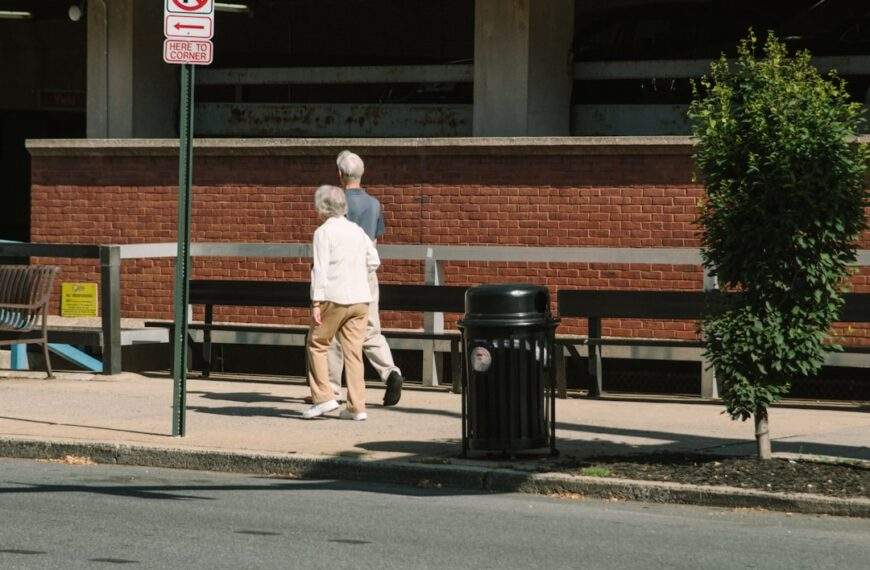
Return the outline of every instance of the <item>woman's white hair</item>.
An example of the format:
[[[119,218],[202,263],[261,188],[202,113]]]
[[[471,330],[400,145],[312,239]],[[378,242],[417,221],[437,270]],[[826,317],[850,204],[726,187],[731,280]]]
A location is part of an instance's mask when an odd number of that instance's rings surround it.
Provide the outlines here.
[[[315,208],[318,214],[325,217],[336,217],[345,215],[347,211],[347,203],[344,191],[340,188],[329,185],[322,185],[315,191],[314,202]]]
[[[360,181],[364,173],[364,164],[361,158],[356,154],[348,150],[344,150],[338,155],[336,162],[340,175],[343,180],[347,180]]]

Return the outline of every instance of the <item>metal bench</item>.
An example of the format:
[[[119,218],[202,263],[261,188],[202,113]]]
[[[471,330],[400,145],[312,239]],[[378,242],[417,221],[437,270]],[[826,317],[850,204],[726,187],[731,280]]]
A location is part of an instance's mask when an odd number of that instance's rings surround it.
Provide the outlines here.
[[[592,389],[592,395],[603,395],[603,346],[703,347],[703,342],[668,339],[618,338],[602,336],[602,318],[628,318],[662,320],[700,320],[712,296],[724,294],[717,291],[641,291],[619,290],[560,290],[557,295],[558,310],[561,317],[578,317],[588,319],[588,335],[587,339],[589,372],[595,379]],[[840,318],[841,322],[870,322],[870,293],[850,293],[845,295],[846,302]],[[702,360],[702,395],[712,397],[715,393],[715,377]],[[848,349],[857,352],[865,352],[862,348]]]
[[[20,344],[42,344],[48,378],[53,378],[48,347],[47,322],[47,312],[53,284],[59,271],[58,266],[24,265],[0,265],[0,346],[8,346]]]
[[[189,305],[204,305],[204,320],[202,324],[194,323],[188,326],[190,330],[201,330],[203,335],[202,352],[204,364],[202,371],[203,377],[208,377],[212,369],[213,357],[212,332],[219,331],[289,334],[305,336],[308,326],[277,326],[237,323],[214,323],[214,306],[237,306],[303,308],[310,307],[310,284],[305,282],[228,280],[190,280]],[[380,311],[442,312],[464,312],[465,286],[452,286],[401,284],[380,284],[379,307]],[[454,390],[458,389],[460,370],[460,336],[454,332],[404,331],[384,331],[384,335],[392,338],[415,339],[434,341],[446,341],[450,343],[452,375]],[[145,326],[172,327],[172,323],[148,321]]]

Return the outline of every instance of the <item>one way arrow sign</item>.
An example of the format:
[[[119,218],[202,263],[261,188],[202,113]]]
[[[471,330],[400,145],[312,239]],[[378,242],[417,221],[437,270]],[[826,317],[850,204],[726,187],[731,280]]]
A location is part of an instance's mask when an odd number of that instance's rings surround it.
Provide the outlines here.
[[[213,18],[210,16],[188,16],[167,14],[165,20],[164,33],[167,38],[186,38],[209,39],[213,38]]]

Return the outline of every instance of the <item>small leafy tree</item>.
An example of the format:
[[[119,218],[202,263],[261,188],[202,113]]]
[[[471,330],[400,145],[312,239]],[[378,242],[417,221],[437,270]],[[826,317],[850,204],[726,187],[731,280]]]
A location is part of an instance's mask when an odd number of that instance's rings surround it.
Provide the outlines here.
[[[729,64],[724,55],[711,65],[711,73],[693,86],[694,96],[689,115],[697,145],[695,160],[707,192],[700,219],[703,230],[702,251],[703,264],[717,276],[722,287],[736,293],[720,300],[702,324],[706,353],[722,383],[722,395],[732,420],[754,417],[759,458],[770,458],[767,408],[789,390],[794,379],[818,373],[824,361],[825,339],[842,306],[841,286],[855,257],[855,241],[865,225],[867,151],[853,141],[862,123],[862,105],[850,102],[844,83],[833,73],[824,78],[812,65],[808,51],[790,57],[786,47],[771,33],[758,56],[759,43],[752,32],[738,44],[738,58]]]

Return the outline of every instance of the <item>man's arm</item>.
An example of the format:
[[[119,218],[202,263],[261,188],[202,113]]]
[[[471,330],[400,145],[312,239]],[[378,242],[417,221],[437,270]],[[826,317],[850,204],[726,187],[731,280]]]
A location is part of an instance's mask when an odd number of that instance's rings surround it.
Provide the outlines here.
[[[366,234],[367,247],[366,254],[366,262],[368,269],[370,273],[377,270],[381,263],[380,260],[379,255],[373,241],[369,239]]]
[[[384,235],[385,231],[385,226],[383,214],[383,210],[379,201],[377,204],[377,211],[378,215],[377,220],[377,224],[375,234],[376,239]]]

